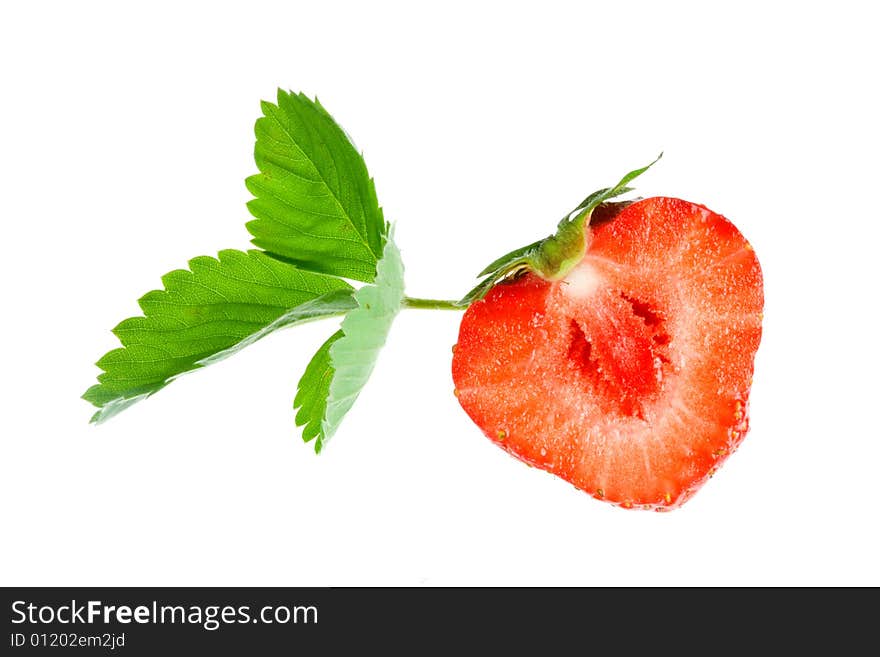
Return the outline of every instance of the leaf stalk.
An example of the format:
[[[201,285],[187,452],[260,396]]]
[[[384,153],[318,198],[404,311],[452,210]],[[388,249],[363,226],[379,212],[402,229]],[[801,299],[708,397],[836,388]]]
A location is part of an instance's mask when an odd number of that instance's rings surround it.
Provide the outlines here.
[[[461,311],[466,309],[467,304],[462,304],[458,301],[405,297],[403,303],[403,308],[439,310],[456,310]]]

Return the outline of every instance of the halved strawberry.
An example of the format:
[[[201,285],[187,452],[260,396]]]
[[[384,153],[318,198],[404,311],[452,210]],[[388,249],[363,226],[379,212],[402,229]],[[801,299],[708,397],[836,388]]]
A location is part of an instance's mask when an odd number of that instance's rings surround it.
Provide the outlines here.
[[[521,460],[553,473],[596,497],[626,508],[670,509],[686,501],[740,444],[748,428],[748,400],[755,354],[760,341],[763,298],[761,270],[753,249],[730,221],[700,205],[673,198],[650,198],[624,206],[614,206],[614,216],[601,222],[584,228],[583,258],[556,278],[518,269],[469,307],[463,319],[451,369],[460,405],[489,438]]]

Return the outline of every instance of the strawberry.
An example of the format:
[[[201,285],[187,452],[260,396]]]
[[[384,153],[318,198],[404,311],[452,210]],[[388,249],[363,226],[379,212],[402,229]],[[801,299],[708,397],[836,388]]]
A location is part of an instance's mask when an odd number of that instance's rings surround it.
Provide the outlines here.
[[[556,475],[597,498],[627,508],[666,510],[678,507],[697,491],[740,444],[748,430],[748,399],[755,355],[760,341],[763,300],[762,275],[754,250],[730,221],[700,205],[673,198],[650,198],[627,204],[597,204],[583,210],[580,222],[562,221],[558,235],[510,254],[476,294],[463,318],[451,368],[457,397],[464,410],[490,439],[517,458]]]

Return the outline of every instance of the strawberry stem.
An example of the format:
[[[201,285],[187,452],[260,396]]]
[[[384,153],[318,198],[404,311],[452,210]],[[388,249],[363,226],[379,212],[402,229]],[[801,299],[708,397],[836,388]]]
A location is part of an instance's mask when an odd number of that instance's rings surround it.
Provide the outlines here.
[[[403,301],[403,308],[442,310],[465,310],[467,306],[456,301],[405,297]]]

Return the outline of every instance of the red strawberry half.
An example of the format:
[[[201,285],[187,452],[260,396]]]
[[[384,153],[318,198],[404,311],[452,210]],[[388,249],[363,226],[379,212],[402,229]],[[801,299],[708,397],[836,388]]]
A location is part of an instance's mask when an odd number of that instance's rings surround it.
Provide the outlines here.
[[[626,508],[671,509],[687,501],[739,445],[748,429],[748,402],[754,359],[760,341],[763,300],[762,273],[753,249],[731,222],[699,205],[673,198],[649,198],[628,205],[600,224],[596,217],[610,206],[598,207],[591,226],[584,228],[583,257],[556,280],[548,280],[530,270],[496,284],[483,299],[472,302],[463,318],[451,368],[458,398],[465,411],[490,439],[523,461],[557,475],[596,497]]]

